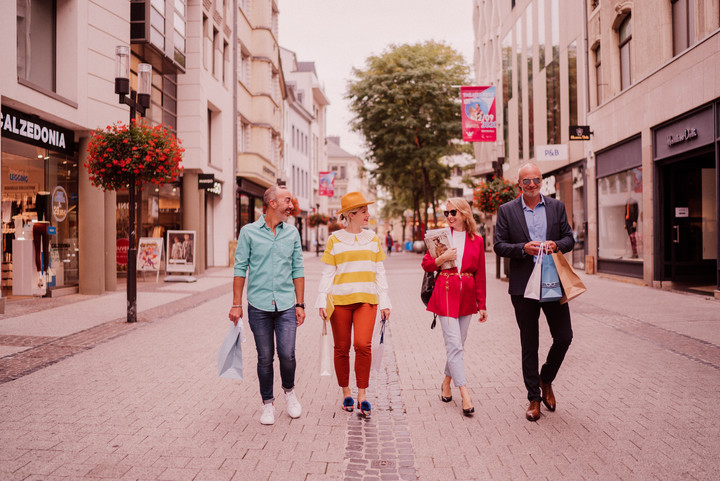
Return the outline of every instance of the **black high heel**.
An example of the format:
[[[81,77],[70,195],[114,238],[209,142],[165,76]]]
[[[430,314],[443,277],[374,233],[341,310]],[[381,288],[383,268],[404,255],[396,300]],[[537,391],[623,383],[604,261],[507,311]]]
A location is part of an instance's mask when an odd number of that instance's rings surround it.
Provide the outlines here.
[[[441,393],[440,397],[442,402],[448,403],[452,401],[452,395],[448,396],[450,397],[445,397],[442,392],[443,392],[443,389],[441,384]]]
[[[474,407],[472,407],[468,409],[463,408],[462,410],[464,415],[467,417],[471,417],[474,413],[475,412]]]

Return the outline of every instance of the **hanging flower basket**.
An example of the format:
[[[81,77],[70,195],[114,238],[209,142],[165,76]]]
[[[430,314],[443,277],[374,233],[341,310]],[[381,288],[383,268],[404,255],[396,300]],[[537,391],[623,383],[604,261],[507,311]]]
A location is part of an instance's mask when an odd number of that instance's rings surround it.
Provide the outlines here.
[[[342,229],[342,227],[333,217],[328,223],[328,232],[331,233],[338,230]]]
[[[87,151],[89,158],[84,165],[89,171],[90,180],[92,184],[105,190],[123,190],[127,189],[134,174],[136,186],[141,186],[145,183],[160,185],[176,181],[184,169],[181,164],[184,149],[180,145],[180,141],[165,125],[150,126],[144,122],[138,123],[134,119],[130,125],[119,123],[97,130],[92,134]]]
[[[299,202],[297,198],[293,196],[291,200],[293,204],[293,209],[290,215],[293,217],[299,216],[301,214],[301,210],[299,206]]]
[[[501,205],[514,199],[520,194],[518,185],[496,176],[492,181],[482,183],[475,189],[473,203],[480,211],[490,215],[495,214]]]
[[[325,215],[316,213],[308,216],[308,227],[315,227],[319,225],[327,225],[329,221],[329,217]]]

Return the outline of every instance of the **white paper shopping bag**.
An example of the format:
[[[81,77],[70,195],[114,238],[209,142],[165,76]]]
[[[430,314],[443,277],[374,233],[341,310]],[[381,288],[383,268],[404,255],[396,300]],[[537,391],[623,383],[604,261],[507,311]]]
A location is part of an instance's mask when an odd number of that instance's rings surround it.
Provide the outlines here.
[[[243,331],[242,320],[239,320],[237,325],[232,325],[228,331],[222,343],[218,353],[218,377],[243,380],[242,367],[242,350],[241,345],[243,341]]]

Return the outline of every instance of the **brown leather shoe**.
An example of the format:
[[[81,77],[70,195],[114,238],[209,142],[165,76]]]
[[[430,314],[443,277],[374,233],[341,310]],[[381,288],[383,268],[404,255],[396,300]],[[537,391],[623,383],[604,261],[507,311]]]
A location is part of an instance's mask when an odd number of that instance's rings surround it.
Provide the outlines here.
[[[532,421],[537,421],[540,416],[540,401],[530,401],[529,407],[526,412],[526,416],[527,420]]]
[[[556,402],[554,394],[552,388],[551,384],[546,384],[541,379],[540,384],[541,394],[542,400],[546,407],[549,411],[554,412],[556,408]]]

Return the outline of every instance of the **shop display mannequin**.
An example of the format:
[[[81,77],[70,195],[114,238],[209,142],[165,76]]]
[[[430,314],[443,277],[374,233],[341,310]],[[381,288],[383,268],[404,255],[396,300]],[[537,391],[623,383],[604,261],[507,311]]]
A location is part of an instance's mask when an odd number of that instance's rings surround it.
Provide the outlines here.
[[[49,217],[50,217],[50,192],[39,192],[36,196],[35,208],[38,216],[38,221],[33,224],[33,238],[35,265],[37,270],[40,274],[38,281],[38,288],[44,291],[45,285],[45,273],[49,267],[49,234],[48,229],[50,225]]]
[[[636,235],[637,229],[637,223],[639,215],[638,202],[628,196],[625,206],[625,227],[628,234],[631,246],[632,254],[631,258],[638,258],[637,243]]]

